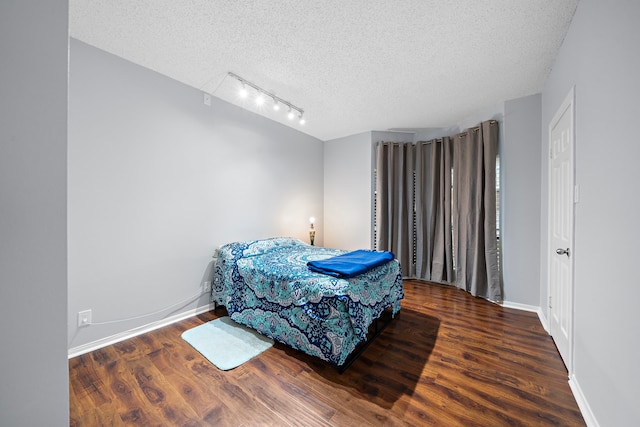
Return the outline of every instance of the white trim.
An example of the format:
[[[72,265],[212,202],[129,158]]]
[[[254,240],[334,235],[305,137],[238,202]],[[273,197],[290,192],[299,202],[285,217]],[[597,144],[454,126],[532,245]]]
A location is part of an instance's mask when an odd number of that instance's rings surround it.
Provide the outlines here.
[[[508,308],[530,312],[533,312],[537,314],[543,328],[549,334],[549,329],[547,319],[540,306],[536,306],[507,301],[503,301],[500,305],[504,307],[504,308]]]
[[[569,385],[583,417],[587,426],[590,427],[599,427],[599,424],[588,403],[586,398],[582,392],[582,391],[574,374],[569,379]]]
[[[101,339],[72,348],[68,349],[68,358],[70,359],[125,340],[163,327],[208,311],[215,309],[215,303],[211,303],[185,312],[181,313],[123,332]]]
[[[545,314],[540,307],[539,309],[538,307],[537,313],[540,321],[545,331],[549,334],[550,334],[550,331],[548,322],[547,318]]]
[[[538,312],[540,308],[539,306],[535,306],[526,304],[517,303],[517,302],[504,301],[499,305],[501,305],[506,308],[510,308],[520,310],[531,312]]]

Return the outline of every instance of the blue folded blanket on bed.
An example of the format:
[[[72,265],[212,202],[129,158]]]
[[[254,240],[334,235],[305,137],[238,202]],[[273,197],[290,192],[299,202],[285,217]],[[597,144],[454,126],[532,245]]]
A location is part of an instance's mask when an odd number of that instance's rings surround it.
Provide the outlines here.
[[[384,251],[357,250],[323,260],[309,261],[307,264],[310,270],[316,272],[342,278],[348,278],[356,276],[373,268],[384,264],[394,259],[394,255],[390,252]]]

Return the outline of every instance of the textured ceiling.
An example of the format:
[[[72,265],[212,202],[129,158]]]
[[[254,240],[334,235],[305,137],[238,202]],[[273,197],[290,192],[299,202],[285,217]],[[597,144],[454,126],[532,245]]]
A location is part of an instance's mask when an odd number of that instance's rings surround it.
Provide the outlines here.
[[[228,101],[252,110],[323,140],[327,140],[370,130],[415,129],[451,126],[478,110],[507,100],[540,92],[573,16],[578,0],[263,0],[70,0],[70,34],[75,38]],[[305,110],[306,125],[301,126],[266,107],[261,111],[237,95],[237,81],[226,76],[229,70]]]

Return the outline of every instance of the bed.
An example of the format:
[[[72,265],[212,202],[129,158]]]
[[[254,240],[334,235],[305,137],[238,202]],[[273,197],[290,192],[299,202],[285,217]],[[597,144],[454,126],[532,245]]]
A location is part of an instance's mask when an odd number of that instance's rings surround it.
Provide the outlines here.
[[[229,243],[218,249],[211,298],[216,304],[225,306],[231,319],[291,347],[342,367],[356,347],[367,339],[369,328],[387,309],[394,318],[401,308],[400,302],[404,295],[400,265],[395,259],[350,278],[335,277],[311,271],[306,264],[311,261],[328,259],[345,253],[345,251],[312,246],[293,238],[280,237],[268,239]]]

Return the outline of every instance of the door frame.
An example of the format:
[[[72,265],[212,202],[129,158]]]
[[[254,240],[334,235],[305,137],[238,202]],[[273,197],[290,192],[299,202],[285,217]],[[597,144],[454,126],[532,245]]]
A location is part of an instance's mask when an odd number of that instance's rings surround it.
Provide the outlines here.
[[[571,136],[569,142],[571,146],[571,166],[572,170],[570,174],[573,188],[572,197],[570,221],[571,237],[571,245],[570,268],[571,272],[570,287],[570,310],[568,322],[568,340],[569,348],[568,360],[563,360],[567,369],[569,378],[573,375],[574,342],[574,332],[573,327],[574,323],[575,281],[574,277],[575,273],[575,206],[578,194],[577,191],[575,173],[576,169],[575,164],[575,131],[576,127],[575,120],[575,86],[572,86],[569,92],[555,113],[548,126],[548,141],[547,170],[548,174],[547,195],[547,219],[548,223],[547,230],[547,299],[546,303],[549,322],[549,334],[553,337],[551,334],[551,326],[552,318],[550,310],[551,284],[552,275],[551,266],[551,257],[556,256],[552,241],[552,226],[551,228],[552,216],[552,163],[553,159],[552,150],[552,130],[564,113],[569,110],[571,119]]]

